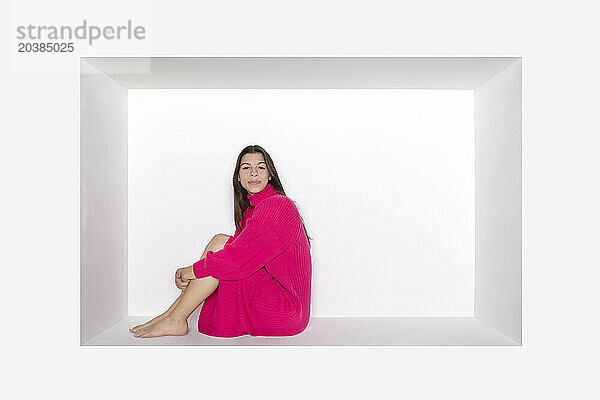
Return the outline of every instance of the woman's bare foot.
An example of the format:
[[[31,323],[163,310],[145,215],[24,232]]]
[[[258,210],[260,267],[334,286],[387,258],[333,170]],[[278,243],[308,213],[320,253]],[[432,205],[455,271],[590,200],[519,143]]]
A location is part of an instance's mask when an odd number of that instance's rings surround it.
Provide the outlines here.
[[[140,329],[149,327],[151,325],[165,318],[169,313],[169,309],[162,314],[158,316],[143,324],[138,325],[132,328],[128,328],[131,333],[135,333],[139,331]]]
[[[134,336],[143,338],[152,337],[165,336],[169,335],[176,336],[182,336],[187,335],[188,329],[187,320],[175,319],[169,316],[167,316],[146,327],[138,329],[134,334]]]
[[[143,324],[138,325],[132,328],[128,328],[131,333],[135,333],[137,332],[142,328],[147,328],[151,325],[163,319],[171,313],[171,312],[180,302],[184,292],[182,292],[179,296],[169,308],[168,310],[158,316]]]

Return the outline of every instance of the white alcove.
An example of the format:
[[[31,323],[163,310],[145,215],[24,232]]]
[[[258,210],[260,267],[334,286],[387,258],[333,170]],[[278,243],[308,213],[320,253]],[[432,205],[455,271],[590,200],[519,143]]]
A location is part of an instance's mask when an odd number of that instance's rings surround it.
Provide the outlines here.
[[[521,345],[521,58],[284,57],[252,58],[134,58],[112,57],[81,59],[81,344],[86,345]],[[214,233],[233,234],[232,172],[238,152],[248,144],[261,144],[272,154],[288,196],[296,201],[312,239],[313,276],[311,322],[302,334],[289,337],[262,337],[214,338],[197,332],[198,309],[188,320],[190,332],[186,337],[134,338],[126,329],[163,312],[179,293],[172,280],[175,269],[195,262]]]

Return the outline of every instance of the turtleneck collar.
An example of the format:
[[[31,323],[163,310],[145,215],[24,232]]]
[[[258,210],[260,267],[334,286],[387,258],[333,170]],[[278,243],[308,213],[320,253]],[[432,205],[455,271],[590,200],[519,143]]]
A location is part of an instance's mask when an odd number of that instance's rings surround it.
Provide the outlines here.
[[[262,200],[271,196],[279,194],[279,193],[275,191],[275,190],[269,182],[266,187],[262,190],[259,192],[255,194],[248,194],[247,196],[250,201],[250,205],[254,207],[257,204]]]

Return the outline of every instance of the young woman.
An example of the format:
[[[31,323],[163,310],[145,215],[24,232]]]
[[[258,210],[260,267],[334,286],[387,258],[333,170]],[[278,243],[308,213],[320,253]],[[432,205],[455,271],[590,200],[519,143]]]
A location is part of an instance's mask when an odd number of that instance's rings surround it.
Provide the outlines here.
[[[208,243],[200,260],[188,267],[178,269],[175,274],[175,284],[183,291],[167,311],[144,324],[129,329],[133,336],[143,338],[170,335],[179,336],[188,334],[187,319],[198,306],[203,303],[198,322],[198,332],[217,337],[234,337],[248,334],[255,336],[286,336],[299,334],[307,327],[310,315],[311,281],[312,269],[309,238],[302,219],[293,201],[286,196],[271,157],[262,147],[255,145],[244,148],[238,157],[233,178],[236,233],[232,236],[217,233]]]

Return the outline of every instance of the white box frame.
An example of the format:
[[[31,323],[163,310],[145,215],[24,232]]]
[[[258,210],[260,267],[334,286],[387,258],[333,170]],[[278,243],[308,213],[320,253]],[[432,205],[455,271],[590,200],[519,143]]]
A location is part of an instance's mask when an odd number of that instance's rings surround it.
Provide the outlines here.
[[[81,59],[81,308],[81,345],[522,345],[521,228],[521,120],[522,94],[520,57],[229,57],[108,57]],[[143,88],[201,89],[206,88],[327,88],[470,89],[474,90],[475,132],[475,308],[473,317],[313,317],[306,331],[300,335],[289,337],[244,337],[225,339],[213,338],[199,334],[193,325],[187,337],[133,338],[126,328],[148,318],[128,315],[127,196],[127,90]]]

